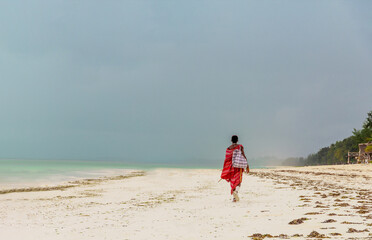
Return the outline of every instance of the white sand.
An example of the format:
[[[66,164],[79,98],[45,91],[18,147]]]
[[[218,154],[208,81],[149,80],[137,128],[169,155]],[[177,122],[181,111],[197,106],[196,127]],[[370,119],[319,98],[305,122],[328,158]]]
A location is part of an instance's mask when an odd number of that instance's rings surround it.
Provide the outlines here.
[[[232,203],[229,184],[224,181],[218,183],[220,171],[211,170],[160,169],[147,172],[145,176],[140,176],[117,180],[109,180],[89,185],[83,185],[63,190],[9,193],[0,195],[0,239],[65,239],[215,239],[251,239],[251,235],[256,233],[276,235],[285,234],[292,239],[305,239],[308,234],[314,230],[333,239],[371,239],[370,232],[348,233],[349,228],[372,231],[372,166],[354,165],[350,166],[340,166],[274,169],[270,170],[255,170],[249,175],[244,175],[243,183],[240,192],[240,202]],[[289,222],[304,217],[309,218],[299,225],[290,225]],[[331,218],[337,222],[321,223]],[[340,233],[342,236],[332,236],[331,233]],[[316,215],[305,215],[312,212],[320,213]],[[290,237],[301,233],[303,237]]]

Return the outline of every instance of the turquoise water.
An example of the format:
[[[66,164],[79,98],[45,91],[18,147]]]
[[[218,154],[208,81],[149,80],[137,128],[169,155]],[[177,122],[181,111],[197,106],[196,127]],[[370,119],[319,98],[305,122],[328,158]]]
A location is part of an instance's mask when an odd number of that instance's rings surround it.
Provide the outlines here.
[[[147,170],[157,168],[212,168],[219,169],[215,167],[197,166],[183,166],[179,164],[130,164],[121,162],[105,161],[89,161],[67,160],[31,160],[9,159],[0,159],[0,183],[10,183],[38,181],[51,181],[53,180],[58,181],[69,180],[75,177],[94,177],[106,175],[109,173],[121,174],[120,169],[132,169]],[[253,168],[262,168],[260,167],[250,167]]]
[[[36,181],[46,179],[51,179],[53,178],[59,180],[68,179],[72,177],[85,177],[89,176],[92,177],[102,175],[103,170],[122,169],[148,169],[153,166],[137,166],[118,162],[96,161],[54,160],[29,160],[7,159],[0,159],[0,182],[13,182]]]

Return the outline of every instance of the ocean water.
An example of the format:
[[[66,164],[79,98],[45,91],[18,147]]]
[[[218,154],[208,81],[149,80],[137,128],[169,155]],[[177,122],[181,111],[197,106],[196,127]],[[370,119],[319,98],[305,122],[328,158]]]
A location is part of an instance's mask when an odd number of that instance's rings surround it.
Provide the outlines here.
[[[130,164],[121,162],[107,161],[91,161],[69,160],[38,160],[6,159],[0,159],[0,184],[5,183],[45,182],[59,182],[73,180],[77,178],[82,178],[97,177],[111,175],[118,175],[125,174],[126,171],[135,169],[140,170],[148,170],[158,168],[216,168],[214,169],[222,168],[222,162],[220,167],[198,166],[191,165],[173,164]],[[252,168],[263,168],[261,167],[251,167]]]
[[[87,161],[65,160],[31,160],[9,159],[0,159],[0,183],[34,182],[39,181],[55,181],[57,182],[70,180],[83,177],[97,177],[109,174],[120,174],[125,173],[124,169],[147,169],[152,167],[150,166],[137,166],[118,162],[98,161]]]

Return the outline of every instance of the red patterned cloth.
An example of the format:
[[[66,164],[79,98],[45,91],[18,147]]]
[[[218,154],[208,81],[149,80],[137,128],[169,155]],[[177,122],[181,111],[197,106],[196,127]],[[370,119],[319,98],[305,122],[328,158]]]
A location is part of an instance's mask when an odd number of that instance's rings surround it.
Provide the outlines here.
[[[221,174],[221,178],[227,180],[225,181],[230,182],[231,188],[231,195],[235,189],[242,181],[243,169],[239,168],[234,168],[232,165],[232,159],[233,151],[237,149],[241,150],[240,149],[244,146],[238,144],[235,148],[231,149],[227,148],[226,150],[226,154],[223,169]]]

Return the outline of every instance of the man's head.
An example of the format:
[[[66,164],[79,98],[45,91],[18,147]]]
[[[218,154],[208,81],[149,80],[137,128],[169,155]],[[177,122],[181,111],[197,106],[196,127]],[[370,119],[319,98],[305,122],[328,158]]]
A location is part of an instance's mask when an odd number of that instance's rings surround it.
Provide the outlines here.
[[[232,143],[237,143],[238,141],[238,136],[237,135],[233,135],[231,139]]]

